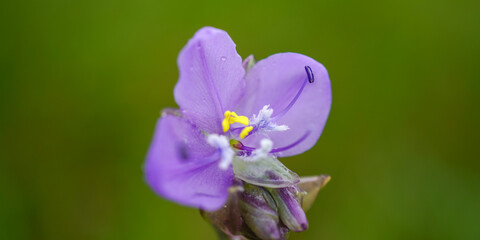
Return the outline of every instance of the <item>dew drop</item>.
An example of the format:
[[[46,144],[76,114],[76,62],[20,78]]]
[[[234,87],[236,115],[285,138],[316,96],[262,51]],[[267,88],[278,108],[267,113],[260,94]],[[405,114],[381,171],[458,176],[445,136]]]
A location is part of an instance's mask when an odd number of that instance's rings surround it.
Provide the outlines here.
[[[227,58],[224,56],[222,56],[221,59],[222,61],[226,61]]]

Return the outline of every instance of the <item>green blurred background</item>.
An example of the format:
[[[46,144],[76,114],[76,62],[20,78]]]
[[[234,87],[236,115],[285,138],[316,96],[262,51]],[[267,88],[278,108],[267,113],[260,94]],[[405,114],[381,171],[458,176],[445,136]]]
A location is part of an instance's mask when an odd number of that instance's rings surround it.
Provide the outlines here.
[[[303,155],[284,159],[285,164],[301,175],[330,174],[333,179],[322,192],[308,215],[311,228],[306,232],[292,235],[290,239],[480,239],[480,149],[479,145],[480,35],[479,1],[458,0],[338,1],[198,1],[184,2],[141,0],[127,2],[88,0],[78,1],[52,0],[27,2],[6,0],[0,3],[1,20],[0,55],[0,239],[215,239],[215,233],[201,218],[197,210],[180,206],[157,197],[144,182],[142,167],[160,109],[174,106],[173,89],[178,77],[176,62],[177,54],[197,29],[209,25],[226,30],[236,42],[238,51],[243,58],[253,53],[259,60],[277,52],[291,51],[306,54],[323,63],[329,71],[333,92],[332,111],[322,137],[315,147]]]

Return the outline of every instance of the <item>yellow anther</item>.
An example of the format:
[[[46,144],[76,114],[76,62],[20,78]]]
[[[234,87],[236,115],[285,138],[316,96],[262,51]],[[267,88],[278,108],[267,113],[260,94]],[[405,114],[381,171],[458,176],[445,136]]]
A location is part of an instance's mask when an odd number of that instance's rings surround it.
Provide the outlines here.
[[[247,117],[243,116],[239,116],[235,118],[231,124],[234,122],[240,123],[240,124],[244,125],[248,125],[249,123],[249,119]]]
[[[253,126],[247,126],[249,127],[245,127],[244,130],[243,128],[240,134],[240,138],[243,139],[253,130]]]
[[[248,125],[249,124],[249,120],[247,117],[243,116],[239,116],[234,112],[226,111],[224,114],[224,119],[222,122],[223,131],[225,132],[229,130],[231,124],[235,123],[239,123],[244,125]]]
[[[226,132],[229,130],[230,126],[228,119],[224,119],[222,122],[223,131]]]

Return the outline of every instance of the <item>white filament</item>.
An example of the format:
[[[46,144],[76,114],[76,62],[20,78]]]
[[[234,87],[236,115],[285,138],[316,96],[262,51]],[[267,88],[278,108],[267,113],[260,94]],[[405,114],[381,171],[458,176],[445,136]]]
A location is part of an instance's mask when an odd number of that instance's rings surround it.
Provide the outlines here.
[[[265,138],[260,141],[260,148],[258,148],[253,151],[252,150],[252,155],[249,157],[244,158],[245,161],[250,161],[252,162],[260,160],[265,158],[268,157],[269,154],[273,147],[273,142],[269,139],[268,139]]]
[[[209,134],[207,138],[207,142],[212,146],[216,148],[220,151],[221,155],[221,158],[219,164],[219,168],[223,169],[224,170],[228,169],[232,161],[235,154],[229,143],[229,142],[228,138],[222,135],[213,134]]]
[[[273,109],[269,105],[265,105],[259,112],[258,115],[254,114],[252,118],[250,120],[250,125],[254,126],[259,130],[256,130],[261,132],[284,131],[288,130],[290,128],[286,125],[278,125],[270,120],[273,113]]]

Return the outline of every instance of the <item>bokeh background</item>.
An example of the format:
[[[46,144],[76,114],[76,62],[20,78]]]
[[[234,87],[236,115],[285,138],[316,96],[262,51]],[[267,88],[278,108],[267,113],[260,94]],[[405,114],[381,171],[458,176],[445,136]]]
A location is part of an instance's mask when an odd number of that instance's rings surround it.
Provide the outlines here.
[[[480,3],[472,0],[314,1],[180,1],[139,0],[133,1],[96,0],[68,1],[63,0],[23,1],[6,0],[0,3],[1,28],[0,47],[0,239],[215,239],[215,233],[201,218],[197,210],[180,206],[157,197],[145,184],[141,167],[161,108],[176,106],[172,92],[178,76],[176,55],[198,28],[208,25],[226,30],[236,42],[238,51],[243,58],[253,53],[259,60],[277,52],[293,51],[308,55],[323,63],[329,71],[333,92],[333,106],[324,133],[315,147],[303,155],[284,159],[286,165],[301,175],[330,174],[333,179],[320,194],[316,203],[308,214],[310,229],[303,233],[291,235],[291,239],[480,239],[480,148],[479,144],[480,36]]]

